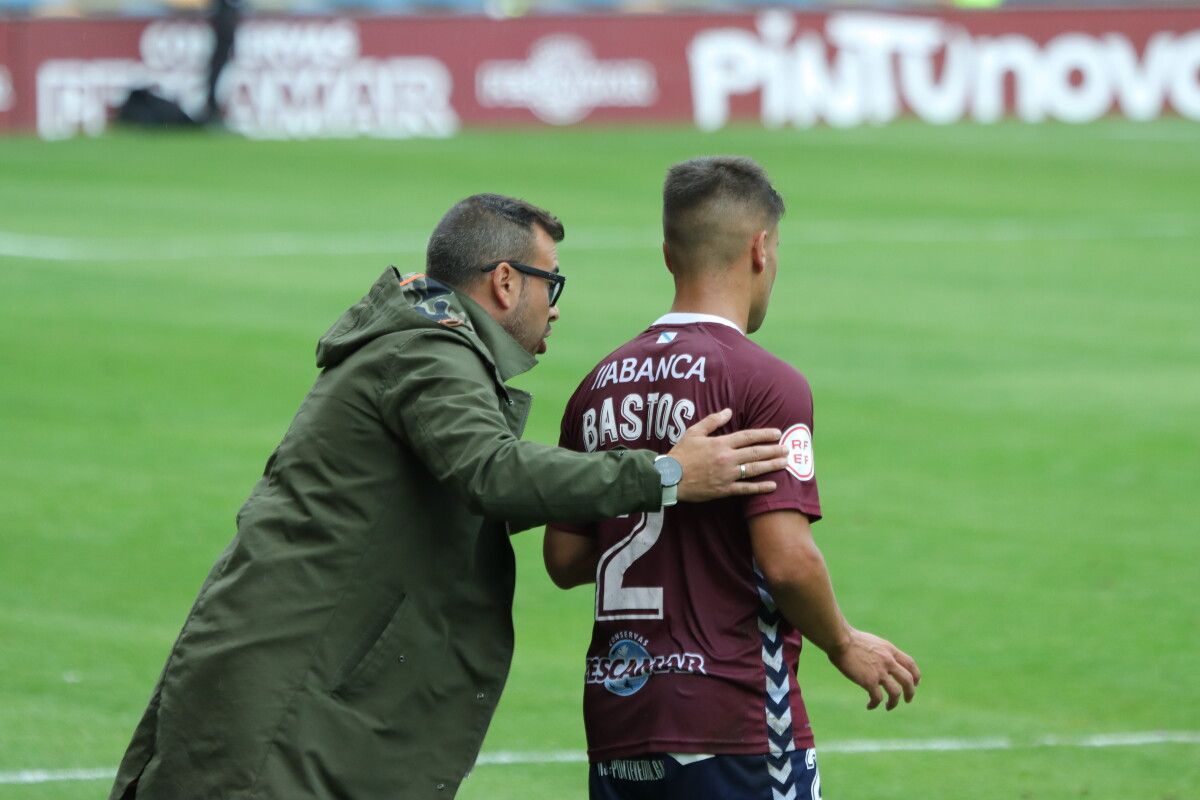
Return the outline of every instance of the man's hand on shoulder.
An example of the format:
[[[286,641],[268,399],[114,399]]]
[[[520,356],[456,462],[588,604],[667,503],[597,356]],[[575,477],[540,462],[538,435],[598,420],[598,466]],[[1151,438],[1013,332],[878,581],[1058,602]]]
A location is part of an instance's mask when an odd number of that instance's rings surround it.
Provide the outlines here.
[[[779,445],[781,431],[777,429],[757,429],[745,430],[722,436],[710,436],[732,418],[732,410],[726,409],[705,417],[689,428],[668,454],[678,460],[684,471],[678,489],[678,500],[688,502],[701,502],[730,496],[762,494],[774,491],[777,485],[772,481],[754,481],[750,479],[786,468],[787,449]]]
[[[851,628],[845,640],[829,650],[827,654],[831,662],[850,680],[868,692],[870,700],[867,706],[868,710],[876,708],[882,701],[884,691],[887,695],[886,709],[890,711],[897,706],[901,697],[907,702],[911,702],[920,679],[920,672],[914,659],[887,640],[869,633]]]

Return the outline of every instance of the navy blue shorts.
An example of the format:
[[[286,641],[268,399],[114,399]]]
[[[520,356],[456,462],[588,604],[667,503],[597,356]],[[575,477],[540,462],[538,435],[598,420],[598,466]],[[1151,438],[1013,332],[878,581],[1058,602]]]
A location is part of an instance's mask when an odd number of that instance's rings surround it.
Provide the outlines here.
[[[640,756],[593,763],[589,767],[589,795],[592,800],[820,800],[821,794],[815,749],[805,749],[776,756],[762,755],[719,755],[699,757],[677,754],[653,753]]]

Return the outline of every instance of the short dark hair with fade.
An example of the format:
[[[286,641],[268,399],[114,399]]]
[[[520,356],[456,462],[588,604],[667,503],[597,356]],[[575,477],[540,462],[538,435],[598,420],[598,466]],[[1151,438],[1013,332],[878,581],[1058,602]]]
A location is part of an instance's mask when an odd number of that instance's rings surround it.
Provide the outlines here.
[[[772,185],[764,169],[752,159],[734,156],[698,157],[676,164],[669,169],[663,186],[663,230],[668,249],[678,256],[688,260],[706,262],[736,257],[743,245],[740,235],[751,230],[769,230],[775,227],[785,212],[784,200]]]
[[[461,200],[446,212],[430,236],[426,256],[426,275],[450,286],[468,288],[482,278],[481,268],[495,261],[506,260],[528,261],[535,256],[535,225],[540,226],[556,243],[563,240],[565,233],[562,223],[551,213],[520,199],[497,194],[477,194]]]

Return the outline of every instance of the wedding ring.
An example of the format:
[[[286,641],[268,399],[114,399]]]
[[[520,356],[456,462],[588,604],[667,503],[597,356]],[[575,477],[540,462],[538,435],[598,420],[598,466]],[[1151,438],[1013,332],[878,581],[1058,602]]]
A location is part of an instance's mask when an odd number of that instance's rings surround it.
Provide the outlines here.
[[[747,477],[746,466],[744,463],[739,466],[739,480],[743,480]]]

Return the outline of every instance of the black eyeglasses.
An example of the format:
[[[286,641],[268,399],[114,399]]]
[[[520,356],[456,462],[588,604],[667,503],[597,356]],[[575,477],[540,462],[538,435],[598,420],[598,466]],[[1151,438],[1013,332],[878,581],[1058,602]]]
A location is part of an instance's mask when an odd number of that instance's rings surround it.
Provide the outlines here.
[[[550,272],[515,261],[507,259],[491,263],[481,268],[482,273],[494,270],[502,263],[507,263],[514,269],[525,274],[542,278],[550,282],[548,287],[549,295],[549,305],[552,307],[556,305],[563,291],[566,279],[562,274]]]

